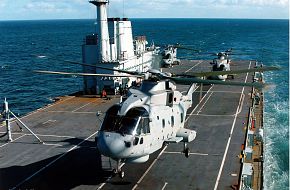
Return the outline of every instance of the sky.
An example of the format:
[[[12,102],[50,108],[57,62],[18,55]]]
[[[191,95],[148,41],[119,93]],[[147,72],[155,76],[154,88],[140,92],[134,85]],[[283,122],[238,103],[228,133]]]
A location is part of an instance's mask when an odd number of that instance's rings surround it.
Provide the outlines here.
[[[244,18],[275,19],[289,19],[289,0],[110,0],[108,11],[109,13],[109,17],[123,17],[123,16],[131,18]],[[12,0],[0,0],[0,20],[28,20],[51,19],[91,19],[96,17],[96,8],[86,0]]]

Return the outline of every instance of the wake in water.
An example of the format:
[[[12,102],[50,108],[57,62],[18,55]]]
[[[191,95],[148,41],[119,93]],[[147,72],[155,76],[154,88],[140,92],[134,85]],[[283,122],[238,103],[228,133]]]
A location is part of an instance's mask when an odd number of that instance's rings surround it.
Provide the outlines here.
[[[276,89],[269,91],[265,93],[265,103],[264,128],[265,151],[264,162],[264,188],[268,190],[289,189],[289,114],[288,93],[284,90],[287,89],[287,82],[283,84],[283,81],[279,81],[278,72],[275,76],[267,79],[278,84],[279,84]],[[286,77],[285,75],[281,75]]]

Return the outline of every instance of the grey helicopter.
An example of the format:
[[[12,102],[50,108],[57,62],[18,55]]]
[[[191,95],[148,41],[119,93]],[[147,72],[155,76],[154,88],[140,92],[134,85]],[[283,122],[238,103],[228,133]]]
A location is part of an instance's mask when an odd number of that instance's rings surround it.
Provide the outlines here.
[[[180,63],[180,59],[177,58],[177,47],[173,45],[169,45],[163,49],[161,53],[162,57],[162,63],[163,67],[172,67],[172,65],[179,65]]]
[[[165,67],[172,67],[174,65],[179,65],[181,61],[181,60],[177,58],[177,49],[181,49],[190,50],[196,52],[200,52],[200,50],[196,50],[188,47],[183,46],[178,43],[174,45],[168,45],[161,51],[162,59],[162,66]]]
[[[231,59],[229,59],[229,56],[232,51],[232,48],[223,52],[216,53],[212,54],[218,57],[216,59],[215,57],[211,63],[210,63],[212,66],[212,71],[230,71],[230,67]],[[225,80],[228,78],[228,75],[216,75],[214,78],[214,79]]]
[[[95,139],[98,149],[100,153],[117,161],[117,165],[113,172],[114,174],[118,174],[121,179],[125,174],[122,168],[122,163],[142,163],[146,162],[151,154],[162,148],[165,143],[176,143],[183,142],[184,146],[182,152],[188,158],[190,150],[187,145],[195,139],[197,132],[193,130],[184,128],[187,110],[192,106],[192,93],[198,88],[197,84],[218,84],[225,85],[248,86],[258,88],[262,88],[266,85],[258,82],[250,83],[243,83],[230,81],[210,80],[206,80],[201,78],[184,75],[177,75],[170,73],[163,73],[158,70],[151,69],[146,72],[139,72],[114,69],[103,67],[93,66],[97,68],[113,70],[124,74],[121,75],[113,75],[113,77],[135,77],[142,78],[142,83],[140,87],[135,87],[128,90],[127,99],[121,101],[108,109],[100,129]],[[40,73],[65,75],[94,76],[99,77],[108,75],[106,74],[70,73],[65,72],[45,71],[35,71]],[[276,67],[262,67],[249,70],[236,71],[236,73],[257,72],[261,72],[269,70],[276,70]],[[183,94],[176,89],[176,84],[181,84],[190,85],[186,94]],[[215,76],[217,72],[208,72],[202,75]],[[227,74],[227,71],[219,71],[219,74]]]
[[[233,49],[234,48],[231,48],[222,52],[214,53],[199,53],[202,54],[208,54],[213,56],[217,56],[217,57],[213,59],[210,63],[212,66],[212,72],[206,72],[199,73],[193,72],[187,72],[186,74],[187,76],[200,77],[206,77],[207,79],[220,80],[224,81],[229,78],[230,75],[233,80],[235,74],[243,73],[247,71],[252,72],[251,69],[240,70],[236,70],[232,72],[230,67],[231,63],[230,55],[241,55],[232,53]],[[214,75],[211,73],[215,71],[215,75]],[[241,54],[244,55],[245,55],[245,53]],[[270,68],[271,70],[271,67],[267,67]]]

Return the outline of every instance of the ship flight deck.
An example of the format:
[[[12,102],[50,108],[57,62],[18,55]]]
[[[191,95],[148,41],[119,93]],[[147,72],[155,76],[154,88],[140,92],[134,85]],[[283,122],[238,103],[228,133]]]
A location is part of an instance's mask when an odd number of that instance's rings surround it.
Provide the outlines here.
[[[241,168],[240,155],[245,138],[245,128],[247,124],[249,109],[252,103],[250,87],[244,87],[213,85],[203,85],[201,98],[199,89],[193,95],[193,104],[187,115],[185,127],[196,130],[198,135],[195,140],[189,144],[190,155],[187,159],[181,152],[183,148],[183,143],[165,145],[160,151],[150,155],[150,160],[143,164],[124,164],[122,167],[125,172],[125,176],[123,180],[117,176],[113,177],[110,166],[115,167],[115,161],[111,160],[100,155],[96,147],[95,138],[107,109],[115,103],[119,102],[119,98],[113,98],[109,100],[105,100],[98,97],[79,96],[69,96],[61,97],[59,101],[31,113],[20,119],[35,132],[44,143],[40,143],[29,133],[25,129],[21,132],[16,121],[12,122],[12,135],[13,141],[9,143],[6,142],[7,137],[1,137],[0,142],[0,189],[153,189],[223,189],[232,189],[238,186]],[[209,71],[211,68],[207,61],[203,60],[195,61],[182,61],[180,65],[164,69],[162,71],[178,73],[190,71]],[[255,65],[249,61],[232,61],[231,70],[251,68]],[[236,75],[232,81],[252,82],[253,73]],[[183,85],[177,85],[178,90],[185,93],[189,86]],[[4,125],[0,129],[1,134],[5,133],[6,129]],[[99,117],[95,116],[98,112],[102,114]]]

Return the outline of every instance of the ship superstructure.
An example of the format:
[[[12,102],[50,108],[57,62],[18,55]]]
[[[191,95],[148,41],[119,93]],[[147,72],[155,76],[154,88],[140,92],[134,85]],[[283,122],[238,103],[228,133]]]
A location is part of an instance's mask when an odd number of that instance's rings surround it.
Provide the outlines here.
[[[153,45],[149,46],[145,36],[138,36],[133,39],[131,22],[126,18],[107,18],[107,8],[108,0],[91,0],[90,3],[94,4],[97,8],[97,34],[88,35],[82,48],[83,56],[83,62],[89,64],[115,69],[119,69],[131,71],[139,71],[143,72],[153,68],[159,68],[161,60],[161,55],[158,53],[159,49]],[[118,77],[111,78],[105,77],[101,78],[89,77],[84,77],[84,92],[87,94],[99,94],[104,89],[111,94],[116,94],[120,88],[124,88],[130,85],[136,81],[136,78],[116,78]],[[108,70],[99,69],[89,66],[84,66],[83,71],[87,73],[96,73],[117,74],[117,72]]]

